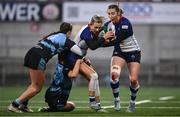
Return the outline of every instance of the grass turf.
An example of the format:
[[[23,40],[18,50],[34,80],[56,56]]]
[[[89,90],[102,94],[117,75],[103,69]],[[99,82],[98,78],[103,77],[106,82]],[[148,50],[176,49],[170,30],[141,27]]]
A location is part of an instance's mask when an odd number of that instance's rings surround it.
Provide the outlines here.
[[[88,96],[87,87],[81,87],[73,86],[69,99],[69,100],[74,101],[76,105],[76,109],[74,111],[70,112],[39,112],[37,111],[39,107],[46,106],[45,102],[44,101],[44,95],[46,88],[45,86],[42,91],[37,95],[30,100],[29,105],[35,112],[33,113],[24,113],[20,114],[7,112],[7,107],[11,102],[13,100],[19,96],[25,88],[24,86],[15,86],[13,87],[0,87],[0,116],[51,116],[72,117],[99,117],[103,116],[107,117],[114,116],[112,117],[119,116],[180,116],[180,88],[176,88],[154,87],[149,88],[145,87],[141,87],[138,93],[137,100],[141,104],[136,105],[136,109],[133,113],[129,113],[125,112],[129,102],[130,97],[129,95],[129,91],[128,87],[124,87],[126,86],[120,88],[121,104],[122,108],[120,112],[117,112],[112,109],[114,108],[107,108],[108,113],[102,113],[96,112],[88,108]],[[102,106],[106,107],[107,106],[113,106],[113,99],[110,87],[108,86],[106,87],[100,87],[101,93],[101,102]],[[160,100],[158,99],[161,97],[170,97],[170,99]],[[142,102],[145,101],[144,103]]]

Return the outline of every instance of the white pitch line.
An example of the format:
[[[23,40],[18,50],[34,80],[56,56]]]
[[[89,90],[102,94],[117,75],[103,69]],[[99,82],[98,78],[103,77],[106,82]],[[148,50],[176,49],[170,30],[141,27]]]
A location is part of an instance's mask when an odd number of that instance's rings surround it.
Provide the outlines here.
[[[115,107],[113,106],[115,105],[112,105],[108,106],[102,106],[102,108],[106,109],[111,108]]]
[[[140,100],[142,101],[137,101],[136,104],[137,105],[145,103],[153,102],[150,100]]]
[[[138,108],[145,108],[158,109],[180,109],[180,107],[135,107]],[[115,107],[112,105],[110,106],[104,106],[101,108],[107,109]],[[75,108],[84,109],[88,109],[90,107],[79,107],[81,106]],[[122,106],[124,107],[120,107],[123,108],[128,108],[126,106]]]
[[[137,101],[136,104],[137,105],[145,103],[148,103],[152,101],[150,100],[140,100],[142,101]],[[113,108],[114,106],[115,105],[112,105],[108,106],[104,106],[102,107],[106,109],[109,108]]]
[[[180,107],[175,106],[177,107],[167,107],[161,106],[163,107],[135,107],[138,108],[145,108],[149,109],[147,108],[154,109],[180,109]],[[75,108],[82,109],[91,109],[87,106],[78,106]],[[41,107],[42,106],[30,106],[30,108],[35,109],[37,109]],[[103,106],[104,109],[112,108],[115,106],[111,105],[113,106]],[[0,109],[5,109],[8,107],[6,106],[0,106]],[[123,108],[128,108],[126,106],[122,106],[124,107],[120,107]]]
[[[159,100],[163,101],[173,99],[176,97],[172,96],[167,96],[165,97],[160,97]]]

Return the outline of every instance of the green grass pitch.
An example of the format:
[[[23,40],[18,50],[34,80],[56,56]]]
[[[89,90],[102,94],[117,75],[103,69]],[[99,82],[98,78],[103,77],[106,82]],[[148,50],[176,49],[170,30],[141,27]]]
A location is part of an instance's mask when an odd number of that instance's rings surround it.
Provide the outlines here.
[[[74,101],[76,105],[76,109],[74,111],[70,112],[39,112],[37,111],[39,107],[46,106],[45,102],[44,101],[44,94],[47,87],[43,87],[43,90],[37,95],[30,100],[29,105],[35,112],[33,113],[24,113],[20,114],[7,112],[7,107],[11,102],[14,99],[18,97],[23,90],[25,90],[25,86],[17,87],[13,86],[15,87],[0,87],[0,116],[30,116],[28,117],[35,116],[52,116],[57,117],[55,116],[64,117],[99,117],[103,116],[108,117],[115,117],[121,116],[125,117],[130,116],[168,116],[166,117],[173,116],[180,116],[180,88],[155,87],[141,87],[138,93],[137,99],[137,103],[135,111],[133,113],[129,113],[125,112],[129,102],[130,97],[129,95],[129,91],[128,87],[124,86],[120,88],[121,104],[122,108],[121,111],[117,112],[113,110],[112,105],[113,107],[113,99],[110,87],[109,86],[105,87],[100,87],[101,93],[101,103],[103,107],[105,107],[108,112],[106,113],[95,112],[88,107],[88,91],[87,93],[88,88],[84,86],[84,87],[73,86],[69,100]]]

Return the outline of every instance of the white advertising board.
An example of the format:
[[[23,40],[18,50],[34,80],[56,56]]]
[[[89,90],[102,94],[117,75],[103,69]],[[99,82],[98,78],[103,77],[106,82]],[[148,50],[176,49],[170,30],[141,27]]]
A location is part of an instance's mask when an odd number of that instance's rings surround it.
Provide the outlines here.
[[[143,24],[180,24],[180,3],[160,3],[140,2],[121,2],[119,6],[123,9],[124,13],[123,15],[131,20],[132,23]],[[103,16],[106,18],[108,17],[106,12],[107,10],[108,5],[113,4],[110,2],[65,2],[63,5],[63,21],[72,22],[89,22],[89,21],[93,15],[98,14]]]

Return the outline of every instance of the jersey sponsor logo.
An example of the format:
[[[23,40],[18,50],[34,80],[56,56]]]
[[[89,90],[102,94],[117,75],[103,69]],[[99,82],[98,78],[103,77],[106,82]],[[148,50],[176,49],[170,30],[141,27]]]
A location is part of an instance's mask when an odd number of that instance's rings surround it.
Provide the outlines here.
[[[122,25],[122,29],[128,29],[128,25]]]
[[[135,55],[134,54],[130,56],[132,57],[130,58],[135,59]]]

